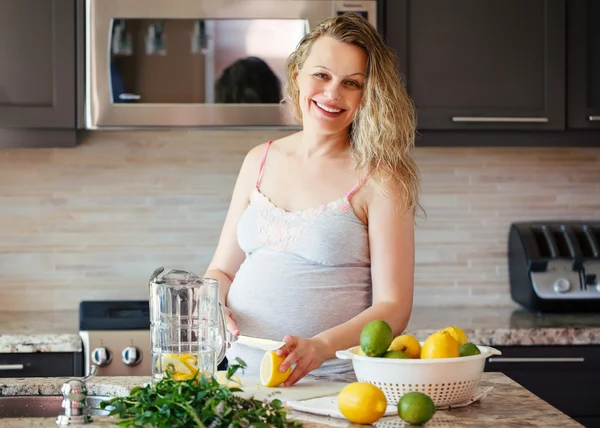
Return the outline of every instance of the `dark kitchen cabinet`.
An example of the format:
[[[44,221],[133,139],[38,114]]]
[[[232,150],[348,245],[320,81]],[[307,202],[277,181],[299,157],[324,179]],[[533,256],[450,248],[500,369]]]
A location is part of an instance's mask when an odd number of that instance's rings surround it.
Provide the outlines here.
[[[12,353],[0,354],[0,378],[42,377],[79,377],[83,375],[82,354],[79,352],[52,352],[42,353]]]
[[[0,5],[0,80],[0,127],[13,128],[70,128],[75,126],[75,0],[1,0]]]
[[[565,128],[565,53],[566,37],[565,2],[561,0],[498,0],[494,1],[464,0],[458,2],[443,0],[387,0],[386,29],[388,44],[398,53],[400,69],[406,79],[409,92],[418,108],[419,130],[559,130]]]
[[[576,0],[568,2],[568,30],[567,47],[568,103],[567,107],[568,127],[582,129],[591,128],[600,129],[600,2],[596,0]]]
[[[600,379],[600,346],[586,345],[576,346],[498,346],[494,347],[502,352],[502,356],[488,358],[484,371],[503,373],[539,397],[569,416],[587,427],[600,427],[600,409],[597,405],[596,395]]]
[[[0,5],[0,146],[67,146],[76,144],[76,131],[78,126],[77,105],[83,94],[78,94],[77,87],[83,87],[83,66],[78,66],[77,58],[82,56],[84,40],[77,37],[78,33],[82,34],[82,22],[78,24],[77,13],[83,16],[83,0],[1,0]]]

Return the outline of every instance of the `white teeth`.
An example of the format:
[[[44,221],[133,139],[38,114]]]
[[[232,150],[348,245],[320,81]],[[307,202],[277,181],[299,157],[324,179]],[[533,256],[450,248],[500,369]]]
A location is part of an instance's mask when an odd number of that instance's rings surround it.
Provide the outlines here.
[[[342,111],[341,109],[338,110],[329,108],[317,102],[316,101],[317,106],[326,111],[332,113],[338,113]]]

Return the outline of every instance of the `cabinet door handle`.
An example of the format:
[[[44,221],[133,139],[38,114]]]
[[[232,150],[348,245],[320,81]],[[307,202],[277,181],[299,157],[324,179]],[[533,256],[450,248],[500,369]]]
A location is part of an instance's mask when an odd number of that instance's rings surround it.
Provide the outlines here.
[[[0,370],[22,370],[24,369],[24,365],[22,364],[0,364]]]
[[[141,98],[141,96],[137,94],[127,93],[122,93],[117,97],[121,100],[140,100]]]
[[[600,116],[589,116],[588,119],[590,121],[600,121]]]
[[[491,357],[487,359],[491,363],[529,363],[533,362],[552,363],[565,362],[572,363],[577,363],[586,361],[583,357]]]
[[[465,117],[455,116],[451,118],[453,122],[462,122],[466,123],[470,122],[491,123],[499,123],[497,122],[506,123],[546,123],[550,120],[546,117]]]

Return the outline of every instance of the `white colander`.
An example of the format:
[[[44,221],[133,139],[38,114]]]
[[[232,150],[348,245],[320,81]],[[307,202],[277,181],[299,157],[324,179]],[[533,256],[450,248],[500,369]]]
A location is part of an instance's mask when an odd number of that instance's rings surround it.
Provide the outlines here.
[[[436,406],[449,406],[464,402],[472,396],[480,381],[484,369],[486,358],[492,355],[502,355],[499,350],[484,346],[477,346],[482,354],[472,356],[451,358],[429,359],[400,359],[368,357],[356,354],[360,347],[356,346],[336,353],[337,358],[352,360],[353,368],[358,381],[372,384],[380,388],[385,394],[388,404],[396,405],[401,397],[406,393],[414,391],[425,393],[431,398]]]

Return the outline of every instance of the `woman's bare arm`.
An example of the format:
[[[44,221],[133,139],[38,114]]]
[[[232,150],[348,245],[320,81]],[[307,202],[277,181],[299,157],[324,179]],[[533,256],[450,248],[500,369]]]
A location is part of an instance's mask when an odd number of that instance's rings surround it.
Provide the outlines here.
[[[240,249],[237,239],[237,225],[242,214],[248,205],[250,196],[257,180],[261,158],[265,147],[265,143],[252,149],[246,156],[242,165],[235,185],[230,204],[213,258],[203,276],[218,279],[220,286],[220,301],[226,306],[228,292],[235,275],[245,258],[244,252]]]
[[[367,208],[372,280],[373,302],[372,306],[347,322],[319,334],[314,338],[324,341],[331,350],[328,357],[334,358],[335,350],[357,345],[363,327],[372,320],[385,320],[392,328],[394,335],[400,334],[407,326],[412,309],[414,289],[414,214],[410,212],[400,212],[398,208],[401,201],[385,196],[380,190],[372,193],[368,200]]]

